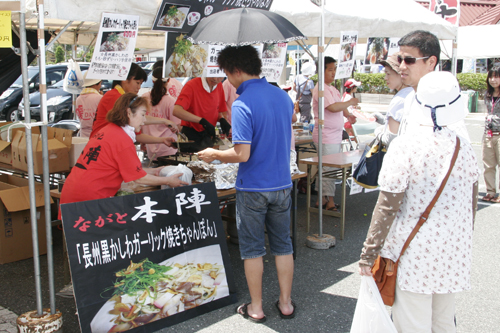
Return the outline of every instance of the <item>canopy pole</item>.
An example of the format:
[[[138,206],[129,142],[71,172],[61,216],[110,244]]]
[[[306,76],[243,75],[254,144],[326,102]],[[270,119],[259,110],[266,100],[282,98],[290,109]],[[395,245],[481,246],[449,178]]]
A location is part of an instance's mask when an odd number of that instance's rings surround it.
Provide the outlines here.
[[[47,116],[47,105],[45,52],[44,23],[44,5],[43,0],[37,0],[38,10],[38,35],[39,57],[40,109],[42,124],[41,128],[42,144],[43,172],[44,201],[45,205],[45,224],[46,232],[47,254],[48,274],[49,294],[51,315],[55,314],[56,310],[55,302],[54,271],[52,239],[51,211],[49,167],[48,139],[47,126],[48,121]]]
[[[73,21],[69,21],[61,30],[55,37],[55,38],[50,41],[45,47],[47,49],[51,47],[62,35],[73,23]]]
[[[457,53],[458,35],[458,30],[457,28],[457,33],[453,41],[452,52],[452,57],[451,62],[452,60],[451,66],[451,70],[453,75],[456,76],[457,74]]]
[[[320,238],[323,237],[322,219],[323,219],[322,203],[323,193],[322,183],[323,179],[322,160],[323,149],[322,144],[322,130],[324,123],[324,49],[324,0],[321,0],[321,22],[320,39],[318,43],[318,91],[319,95],[318,102],[318,116],[319,120],[318,133],[318,183],[318,200],[319,206],[318,216],[319,232],[318,234]]]
[[[25,16],[25,0],[21,0],[20,25],[20,39],[21,61],[21,66],[23,86],[23,92],[25,115],[25,128],[27,155],[28,173],[30,208],[30,218],[32,234],[33,253],[35,286],[37,314],[41,316],[42,314],[42,299],[41,284],[40,269],[37,219],[34,174],[32,142],[30,119],[29,87],[28,82],[27,44]]]

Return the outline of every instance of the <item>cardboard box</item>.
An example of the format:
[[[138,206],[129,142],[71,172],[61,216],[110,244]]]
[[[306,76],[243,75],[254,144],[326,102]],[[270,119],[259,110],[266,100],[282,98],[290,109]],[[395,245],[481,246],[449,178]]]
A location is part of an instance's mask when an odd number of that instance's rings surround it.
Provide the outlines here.
[[[4,122],[0,128],[0,163],[4,163],[7,164],[12,165],[12,153],[11,142],[12,134],[20,130],[24,131],[25,127],[21,124],[16,124],[17,128],[11,127],[11,125],[15,123],[12,122]],[[37,128],[33,128],[34,133],[39,133]]]
[[[78,159],[89,140],[89,138],[79,137],[75,137],[72,139],[72,143],[69,154],[69,163],[70,167],[73,167]]]
[[[69,171],[69,152],[72,142],[72,131],[58,128],[47,127],[48,137],[49,165],[49,172],[52,173]],[[14,135],[11,145],[12,147],[12,167],[25,171],[28,171],[27,154],[25,131],[17,131]],[[34,174],[39,175],[43,173],[42,140],[41,134],[32,134],[33,161],[34,167]]]
[[[0,175],[0,264],[3,264],[33,257],[29,193],[28,180],[23,178],[9,175]],[[39,251],[41,255],[47,253],[46,238],[43,185],[35,184],[36,214],[38,229]]]

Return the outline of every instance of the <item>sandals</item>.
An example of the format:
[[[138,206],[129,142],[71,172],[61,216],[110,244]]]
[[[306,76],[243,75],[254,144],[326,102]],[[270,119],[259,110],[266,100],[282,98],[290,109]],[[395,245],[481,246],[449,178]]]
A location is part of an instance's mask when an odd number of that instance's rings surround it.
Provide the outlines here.
[[[236,313],[240,314],[244,318],[255,323],[263,323],[267,320],[266,316],[265,316],[261,318],[255,318],[248,314],[248,305],[252,304],[250,303],[244,303],[236,308]]]
[[[495,200],[495,196],[490,194],[487,194],[481,198],[482,201],[489,202],[493,200],[494,198]]]
[[[500,203],[500,196],[496,197],[494,197],[496,196],[491,194],[487,194],[481,198],[482,201],[496,203]]]
[[[278,310],[281,318],[284,319],[291,319],[295,317],[296,307],[296,305],[292,299],[291,303],[293,307],[293,312],[291,314],[287,315],[283,314],[279,306],[279,299],[276,303],[276,307]]]
[[[500,203],[500,196],[496,197],[495,197],[490,200],[490,202],[495,203]]]

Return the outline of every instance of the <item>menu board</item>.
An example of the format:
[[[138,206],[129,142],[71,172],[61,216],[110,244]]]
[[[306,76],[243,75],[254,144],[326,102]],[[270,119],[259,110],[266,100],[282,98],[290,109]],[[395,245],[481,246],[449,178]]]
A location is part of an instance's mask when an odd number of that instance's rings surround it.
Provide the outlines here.
[[[130,69],[131,64],[134,60],[134,52],[138,30],[139,16],[108,13],[103,13],[92,59],[91,64],[88,71],[87,78],[106,80],[126,80]]]
[[[286,61],[286,57],[287,43],[279,43],[273,44],[269,43],[265,43],[262,47],[261,55],[262,65],[262,71],[261,76],[264,76],[268,82],[278,82],[282,74]]]
[[[152,332],[236,302],[235,284],[229,259],[225,233],[220,215],[218,200],[214,182],[125,196],[61,205],[62,219],[71,269],[72,278],[81,331],[96,333],[119,332]]]
[[[341,31],[341,38],[337,69],[335,79],[350,78],[354,67],[355,58],[356,52],[356,47],[358,39],[358,31]]]
[[[186,33],[190,32],[202,19],[212,14],[225,10],[244,7],[249,8],[255,8],[265,10],[269,10],[272,4],[273,0],[263,0],[259,1],[251,0],[215,0],[205,1],[167,0],[163,0],[156,15],[153,25],[152,30],[159,30]]]

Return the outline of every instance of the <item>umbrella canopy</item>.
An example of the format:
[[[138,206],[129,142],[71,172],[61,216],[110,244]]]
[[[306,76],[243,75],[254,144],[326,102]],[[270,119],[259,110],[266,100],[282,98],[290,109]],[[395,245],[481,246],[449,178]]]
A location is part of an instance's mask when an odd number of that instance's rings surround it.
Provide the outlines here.
[[[224,11],[214,14],[203,20],[197,26],[186,38],[195,44],[229,45],[234,46],[250,45],[260,43],[274,43],[287,42],[300,39],[307,39],[293,24],[279,14],[259,9],[243,8],[238,8]]]

